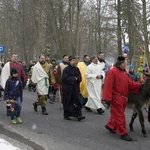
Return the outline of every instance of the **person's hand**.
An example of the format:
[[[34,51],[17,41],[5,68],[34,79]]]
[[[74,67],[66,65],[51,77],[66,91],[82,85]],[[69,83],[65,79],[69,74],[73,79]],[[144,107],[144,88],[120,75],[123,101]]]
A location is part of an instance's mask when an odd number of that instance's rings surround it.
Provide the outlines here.
[[[102,76],[98,75],[97,74],[96,79],[101,79],[101,77]]]
[[[7,101],[6,99],[7,103],[11,103],[10,102],[9,98]]]
[[[96,79],[103,79],[103,76],[102,75],[98,75],[97,74]]]
[[[36,90],[36,84],[34,84],[30,83],[28,86],[29,91],[35,92]]]

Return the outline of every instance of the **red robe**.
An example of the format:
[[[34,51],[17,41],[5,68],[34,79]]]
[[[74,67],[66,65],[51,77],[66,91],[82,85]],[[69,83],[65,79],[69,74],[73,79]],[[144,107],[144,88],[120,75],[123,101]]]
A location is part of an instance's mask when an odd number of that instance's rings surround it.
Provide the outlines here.
[[[127,134],[126,125],[125,113],[125,109],[129,92],[130,91],[134,93],[138,93],[141,84],[138,83],[131,80],[126,72],[118,69],[117,67],[113,67],[107,74],[104,85],[102,100],[107,100],[111,101],[111,106],[110,104],[111,110],[111,115],[107,125],[108,125],[108,127],[114,130],[119,134],[122,135]]]
[[[22,64],[18,63],[20,62],[15,63],[11,63],[10,61],[10,69],[15,68],[18,72],[18,76],[19,78],[23,83],[27,81],[27,77],[24,70],[23,69]]]

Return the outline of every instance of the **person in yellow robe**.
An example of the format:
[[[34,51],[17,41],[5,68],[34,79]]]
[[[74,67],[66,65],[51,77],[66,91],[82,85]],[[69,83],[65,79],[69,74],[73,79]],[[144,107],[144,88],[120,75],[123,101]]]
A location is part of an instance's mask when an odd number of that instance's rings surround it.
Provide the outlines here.
[[[79,69],[82,77],[82,81],[80,83],[80,102],[83,107],[85,104],[86,104],[88,96],[88,94],[86,86],[86,76],[85,75],[87,67],[90,63],[90,59],[88,55],[84,55],[83,58],[83,62],[79,62],[77,65],[77,66]],[[91,112],[92,110],[90,108],[86,107],[85,108],[86,110]]]

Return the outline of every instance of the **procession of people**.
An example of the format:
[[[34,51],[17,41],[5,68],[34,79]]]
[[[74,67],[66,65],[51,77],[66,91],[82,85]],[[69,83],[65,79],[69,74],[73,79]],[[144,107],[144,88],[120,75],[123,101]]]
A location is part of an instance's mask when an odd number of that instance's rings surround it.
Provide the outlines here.
[[[82,108],[89,112],[96,111],[100,115],[105,114],[106,106],[104,105],[110,106],[110,118],[108,122],[105,127],[109,132],[113,133],[117,133],[122,136],[120,138],[126,141],[131,141],[132,139],[128,134],[126,127],[125,116],[125,111],[129,90],[137,94],[141,85],[138,81],[140,76],[135,72],[134,64],[129,66],[129,71],[126,70],[126,61],[123,56],[119,56],[116,61],[116,63],[112,68],[105,59],[103,51],[97,55],[93,55],[91,58],[87,55],[83,55],[83,60],[78,61],[74,56],[63,55],[61,64],[54,58],[51,59],[44,55],[46,54],[41,54],[37,62],[33,61],[32,60],[28,68],[19,61],[16,52],[12,54],[9,62],[6,63],[1,69],[1,85],[4,90],[4,99],[7,103],[7,109],[9,109],[11,118],[11,124],[23,123],[23,119],[21,117],[21,110],[23,98],[23,91],[24,85],[28,87],[30,92],[33,86],[37,93],[37,99],[33,104],[32,108],[36,113],[38,110],[38,106],[41,106],[41,115],[48,115],[46,107],[47,99],[52,105],[56,100],[56,93],[58,94],[60,99],[60,103],[62,103],[63,110],[62,115],[65,120],[71,120],[75,118],[79,121],[86,119],[86,117],[82,112]]]

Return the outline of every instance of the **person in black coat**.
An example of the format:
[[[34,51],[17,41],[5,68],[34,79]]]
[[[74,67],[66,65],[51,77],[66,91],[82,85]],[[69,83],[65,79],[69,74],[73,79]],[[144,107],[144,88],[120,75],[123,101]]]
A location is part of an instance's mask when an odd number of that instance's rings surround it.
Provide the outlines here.
[[[70,56],[69,59],[69,65],[63,70],[62,79],[62,84],[63,98],[64,102],[63,100],[64,115],[64,119],[69,120],[71,120],[70,117],[76,117],[78,121],[79,121],[86,118],[84,117],[86,116],[82,116],[81,107],[82,109],[82,107],[79,101],[80,90],[79,86],[82,79],[81,80],[81,75],[79,70],[76,66],[76,61],[75,57]]]
[[[10,75],[9,80],[8,78],[5,85],[4,96],[4,100],[8,101],[7,102],[7,106],[11,107],[10,108],[11,122],[13,124],[19,123],[22,123],[22,118],[21,120],[20,115],[22,104],[22,96],[23,90],[22,83],[18,77],[18,73],[16,69],[12,68],[10,71]]]

